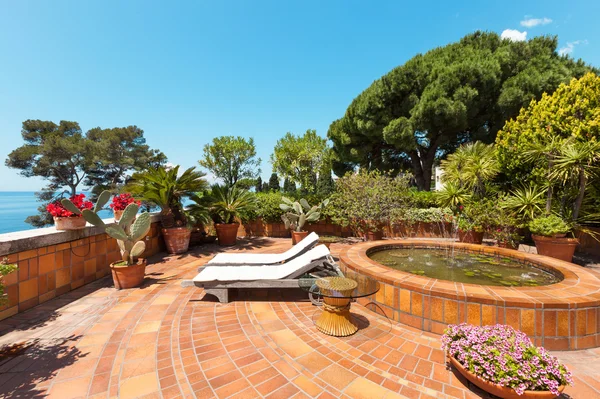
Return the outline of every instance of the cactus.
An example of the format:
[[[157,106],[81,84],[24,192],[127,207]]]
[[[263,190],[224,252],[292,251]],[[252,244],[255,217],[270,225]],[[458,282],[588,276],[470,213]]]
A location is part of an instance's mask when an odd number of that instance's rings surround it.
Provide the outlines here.
[[[283,202],[279,208],[286,212],[281,218],[285,225],[286,229],[291,229],[298,232],[303,231],[303,228],[306,222],[314,222],[319,220],[321,210],[328,205],[329,201],[327,198],[318,205],[311,207],[305,199],[300,199],[299,201],[293,202],[289,199],[285,197],[281,197]]]
[[[133,265],[136,258],[143,254],[145,250],[145,242],[141,240],[147,235],[151,225],[151,215],[147,212],[142,213],[136,217],[139,208],[137,204],[131,203],[126,207],[118,224],[110,225],[106,225],[102,219],[96,214],[95,210],[83,210],[82,214],[86,221],[95,226],[102,227],[109,236],[116,239],[122,256],[122,260],[128,265]]]
[[[92,211],[96,214],[104,207],[110,198],[111,194],[109,191],[105,190],[99,195],[94,207]],[[70,199],[61,199],[61,203],[65,209],[77,215],[82,215],[82,211],[73,204]]]

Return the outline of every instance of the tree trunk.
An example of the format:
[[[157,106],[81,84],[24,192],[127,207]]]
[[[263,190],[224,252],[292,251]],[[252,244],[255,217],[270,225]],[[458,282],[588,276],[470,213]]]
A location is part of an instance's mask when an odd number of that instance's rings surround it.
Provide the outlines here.
[[[417,151],[413,151],[409,153],[412,164],[413,172],[419,191],[430,191],[431,189],[432,168],[435,157],[436,148],[430,148],[425,151],[423,156]]]
[[[574,204],[573,213],[573,221],[577,220],[579,213],[584,197],[587,180],[585,173],[582,168],[579,172],[579,191],[578,195]]]
[[[419,155],[417,151],[413,151],[408,155],[410,155],[414,177],[419,191],[429,191],[426,188],[425,181]]]

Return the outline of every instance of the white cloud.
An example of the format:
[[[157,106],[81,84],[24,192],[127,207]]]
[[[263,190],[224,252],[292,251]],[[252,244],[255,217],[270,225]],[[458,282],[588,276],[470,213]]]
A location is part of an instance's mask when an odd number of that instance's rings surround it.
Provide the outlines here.
[[[552,19],[545,17],[543,18],[529,18],[521,21],[520,24],[525,27],[530,28],[540,25],[546,25],[551,23]]]
[[[502,32],[501,37],[503,39],[508,39],[512,41],[522,41],[526,40],[527,35],[526,31],[521,32],[517,30],[511,29],[506,29]]]
[[[558,50],[558,54],[562,56],[567,55],[573,53],[575,46],[583,44],[588,44],[588,40],[578,40],[571,42],[567,42],[566,46],[561,48]]]

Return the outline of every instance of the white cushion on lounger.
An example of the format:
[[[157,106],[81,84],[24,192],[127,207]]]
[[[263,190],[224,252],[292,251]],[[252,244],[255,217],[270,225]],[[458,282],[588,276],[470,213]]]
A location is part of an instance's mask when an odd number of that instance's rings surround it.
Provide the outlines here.
[[[265,265],[281,263],[293,258],[317,244],[319,238],[317,234],[313,232],[306,237],[287,251],[275,254],[271,253],[222,253],[218,254],[207,263],[207,265]]]
[[[243,281],[266,280],[276,280],[283,279],[294,274],[294,273],[320,259],[325,259],[330,253],[325,245],[320,245],[286,263],[275,265],[260,265],[228,266],[206,266],[192,281],[197,282],[224,281]]]

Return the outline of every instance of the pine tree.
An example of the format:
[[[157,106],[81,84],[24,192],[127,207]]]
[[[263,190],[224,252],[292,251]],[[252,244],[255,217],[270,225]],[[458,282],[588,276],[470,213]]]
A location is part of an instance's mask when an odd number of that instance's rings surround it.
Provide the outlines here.
[[[279,178],[277,174],[278,173],[272,173],[268,183],[268,189],[272,191],[276,191],[277,192],[281,190]]]
[[[257,192],[261,192],[263,187],[263,184],[261,176],[257,176],[259,177],[256,180],[255,187],[255,191]]]
[[[287,177],[284,181],[284,184],[283,189],[284,193],[295,193],[296,191],[296,184],[293,182],[288,178]]]
[[[334,183],[331,171],[329,167],[324,167],[320,172],[318,177],[317,186],[317,193],[319,196],[326,197],[330,195],[334,190]]]
[[[269,189],[269,184],[267,182],[263,182],[262,185],[262,192],[269,192],[270,188]]]

